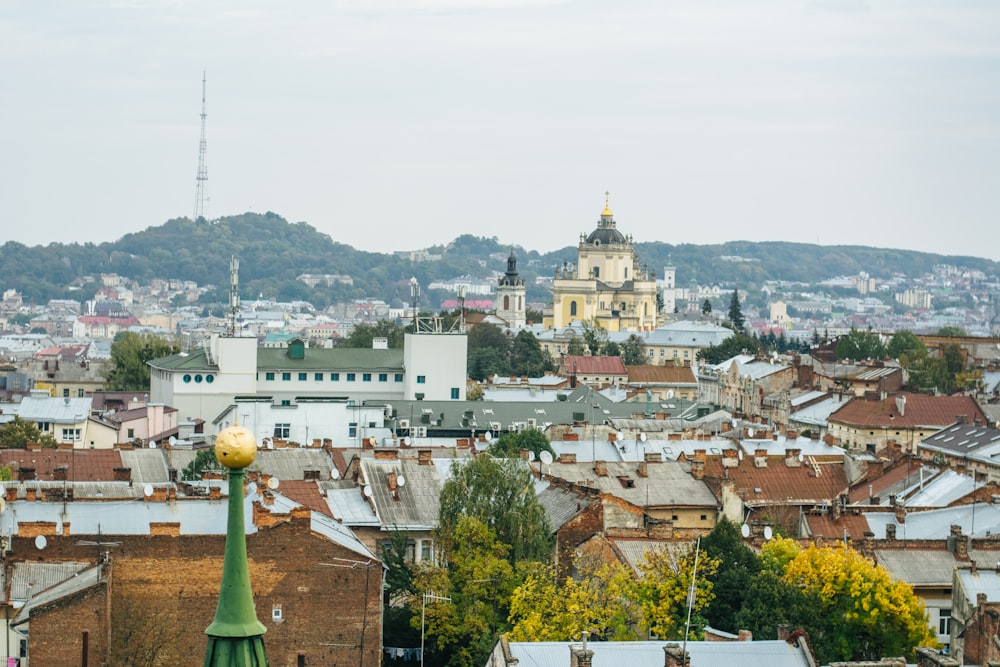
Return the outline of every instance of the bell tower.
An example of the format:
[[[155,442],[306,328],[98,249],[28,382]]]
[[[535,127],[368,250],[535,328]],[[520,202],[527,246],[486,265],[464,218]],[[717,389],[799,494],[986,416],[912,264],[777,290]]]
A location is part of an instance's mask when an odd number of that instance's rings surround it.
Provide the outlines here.
[[[496,316],[505,321],[510,328],[519,328],[526,325],[526,306],[525,299],[526,291],[523,278],[519,276],[516,266],[517,259],[512,248],[507,261],[507,269],[504,275],[499,278],[497,289]]]

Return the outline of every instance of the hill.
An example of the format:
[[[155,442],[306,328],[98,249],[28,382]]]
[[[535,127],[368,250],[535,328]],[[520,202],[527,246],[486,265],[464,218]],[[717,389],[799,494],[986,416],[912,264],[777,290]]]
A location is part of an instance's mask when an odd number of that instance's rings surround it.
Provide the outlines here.
[[[0,247],[0,287],[18,289],[30,303],[42,303],[53,298],[89,299],[97,284],[79,284],[79,277],[111,272],[144,283],[155,277],[193,281],[201,285],[222,286],[202,299],[207,303],[225,301],[229,257],[234,254],[240,259],[241,292],[251,297],[260,293],[282,300],[306,299],[321,307],[339,300],[369,297],[393,301],[408,301],[410,276],[416,277],[424,288],[432,281],[466,275],[485,278],[506,268],[503,260],[512,247],[496,239],[464,235],[443,246],[428,249],[443,258],[436,261],[413,262],[388,250],[384,253],[361,251],[337,242],[304,222],[292,223],[271,212],[262,214],[250,213],[212,221],[178,218],[108,243],[26,245],[9,241]],[[673,263],[680,286],[692,282],[751,288],[769,280],[812,282],[865,271],[877,279],[902,274],[912,278],[929,272],[936,263],[979,270],[991,276],[1000,274],[997,263],[986,259],[857,246],[822,246],[797,243],[736,241],[711,245],[637,243],[639,258],[660,276],[664,265]],[[547,301],[547,289],[533,284],[535,276],[551,276],[555,267],[576,260],[575,245],[544,254],[515,245],[519,270],[529,286],[529,301]],[[303,273],[330,273],[351,275],[355,284],[312,289],[295,279]],[[427,295],[430,303],[442,295]]]

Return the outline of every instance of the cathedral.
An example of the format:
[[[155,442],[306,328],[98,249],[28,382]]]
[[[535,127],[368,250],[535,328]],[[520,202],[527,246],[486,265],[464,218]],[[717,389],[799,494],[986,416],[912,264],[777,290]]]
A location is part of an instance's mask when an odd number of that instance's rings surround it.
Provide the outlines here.
[[[557,329],[576,321],[595,321],[607,331],[641,331],[654,329],[657,325],[657,286],[654,272],[638,263],[631,236],[625,236],[619,231],[606,198],[606,205],[595,230],[588,235],[581,235],[578,247],[578,262],[574,265],[566,263],[554,272],[552,318],[546,318],[546,324]]]

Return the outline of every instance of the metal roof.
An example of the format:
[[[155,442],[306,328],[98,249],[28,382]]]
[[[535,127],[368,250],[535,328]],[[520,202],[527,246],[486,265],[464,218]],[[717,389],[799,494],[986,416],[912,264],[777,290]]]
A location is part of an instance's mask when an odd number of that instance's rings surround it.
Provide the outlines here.
[[[105,581],[103,565],[96,565],[73,574],[64,580],[29,598],[17,613],[11,621],[11,625],[23,624],[29,620],[32,610],[40,606],[95,586]]]
[[[11,581],[10,596],[11,601],[24,601],[82,571],[92,565],[88,563],[67,561],[62,562],[22,561],[13,561],[11,565],[10,583]]]
[[[124,467],[131,468],[132,481],[137,484],[156,483],[166,483],[171,481],[163,449],[138,449],[132,450],[122,449],[120,455]]]
[[[330,488],[326,489],[326,501],[335,519],[348,526],[380,526],[379,518],[372,507],[363,496],[361,489],[351,483],[349,487]]]
[[[780,640],[764,640],[766,641],[734,642],[688,641],[686,647],[689,654],[691,667],[713,667],[719,665],[739,665],[743,667],[810,667],[812,663],[802,647]],[[664,641],[636,641],[632,642],[591,642],[586,645],[594,652],[593,665],[600,665],[626,664],[630,667],[664,667]],[[522,667],[567,667],[570,663],[570,642],[509,642],[512,655]]]
[[[443,484],[436,465],[422,465],[415,459],[380,460],[376,459],[361,459],[361,465],[364,477],[372,493],[371,497],[382,526],[388,529],[432,529],[438,526],[439,497]],[[396,491],[389,490],[390,473],[396,473]],[[404,485],[399,485],[399,478],[405,479]]]
[[[23,419],[36,422],[46,422],[72,424],[82,422],[90,416],[92,398],[61,398],[31,395],[24,397],[20,403],[13,406],[19,416]]]
[[[537,493],[538,500],[546,512],[552,531],[556,531],[580,512],[591,504],[592,498],[580,493],[575,493],[561,487],[547,486]]]
[[[978,503],[974,505],[964,505],[932,510],[907,512],[903,523],[896,522],[894,512],[867,512],[863,513],[874,535],[885,535],[885,525],[895,525],[897,539],[947,539],[950,525],[959,525],[963,533],[974,538],[979,538],[997,535],[1000,531],[1000,507],[990,504]]]
[[[649,463],[646,467],[647,477],[639,476],[636,462],[607,461],[606,465],[607,475],[596,475],[594,463],[555,463],[544,468],[546,474],[623,499],[637,507],[715,507],[718,503],[716,497],[704,482],[693,478],[690,473],[690,464],[671,461]]]

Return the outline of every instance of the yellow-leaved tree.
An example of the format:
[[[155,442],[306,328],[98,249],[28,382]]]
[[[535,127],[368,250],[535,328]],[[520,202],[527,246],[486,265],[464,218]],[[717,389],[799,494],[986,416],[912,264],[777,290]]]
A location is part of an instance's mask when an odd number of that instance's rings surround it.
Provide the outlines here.
[[[707,624],[701,613],[713,599],[711,578],[718,569],[721,561],[708,556],[703,552],[697,555],[697,572],[695,572],[696,549],[692,547],[679,552],[662,548],[647,551],[644,560],[639,564],[640,577],[637,583],[637,598],[642,610],[642,624],[653,635],[662,639],[683,638],[687,618],[692,579],[695,578],[694,595],[691,601],[691,630],[689,638],[696,639],[702,635],[702,628]]]
[[[884,656],[908,655],[912,660],[917,646],[934,646],[936,642],[929,627],[924,606],[908,584],[894,579],[885,569],[877,566],[853,549],[841,545],[834,547],[810,547],[802,550],[786,564],[785,580],[818,597],[821,607],[815,611],[821,622],[813,624],[811,639],[822,662],[842,660],[877,660]],[[784,553],[778,546],[773,555]]]

